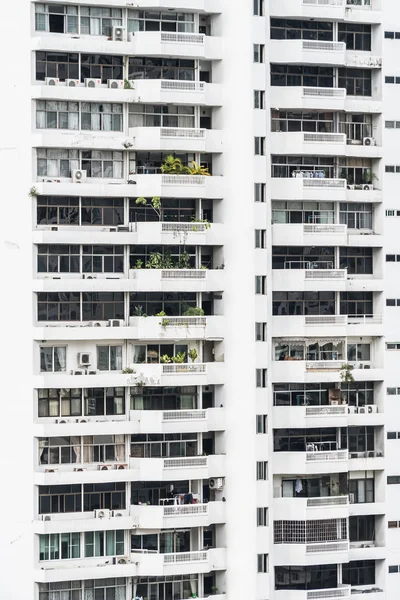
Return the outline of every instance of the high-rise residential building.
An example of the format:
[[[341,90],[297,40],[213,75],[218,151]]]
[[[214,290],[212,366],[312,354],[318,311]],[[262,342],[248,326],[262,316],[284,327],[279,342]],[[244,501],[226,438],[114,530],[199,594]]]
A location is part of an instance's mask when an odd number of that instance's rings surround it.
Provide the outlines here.
[[[0,104],[0,172],[2,184],[3,341],[0,532],[1,597],[5,600],[182,600],[212,596],[219,600],[356,600],[365,592],[370,600],[395,599],[400,581],[400,482],[399,449],[400,339],[399,235],[400,131],[400,9],[397,0],[71,0],[39,2],[27,0],[2,6],[3,89]]]

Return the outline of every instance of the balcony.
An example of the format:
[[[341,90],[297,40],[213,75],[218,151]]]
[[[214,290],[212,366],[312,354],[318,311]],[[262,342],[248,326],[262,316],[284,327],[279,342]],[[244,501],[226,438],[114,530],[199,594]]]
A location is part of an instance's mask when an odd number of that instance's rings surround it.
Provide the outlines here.
[[[348,495],[342,495],[340,496],[332,496],[309,498],[294,498],[284,497],[274,498],[273,503],[275,520],[308,520],[331,519],[348,518],[349,514]]]
[[[274,223],[272,226],[272,245],[279,245],[317,246],[331,245],[332,246],[342,246],[347,245],[347,235],[348,231],[346,225],[333,223],[289,224]]]
[[[340,585],[336,588],[315,590],[294,590],[288,589],[275,591],[276,600],[348,600],[351,595],[351,586]]]
[[[280,544],[274,544],[273,550],[274,552],[274,560],[276,564],[295,565],[335,564],[340,563],[347,563],[349,560],[349,540],[337,540],[339,541],[298,544],[286,543]]]
[[[309,40],[300,40],[271,40],[270,45],[270,62],[274,63],[312,65],[337,66],[345,66],[346,47],[345,43],[341,42]]]
[[[340,375],[342,364],[347,361],[343,359],[335,361],[315,361],[293,360],[272,361],[270,368],[270,379],[274,382],[285,382],[324,383],[337,383],[341,382]],[[372,365],[372,368],[359,368],[360,363],[352,372],[355,381],[382,381],[384,377],[384,372],[382,368]],[[298,338],[296,335],[293,337]]]
[[[166,554],[137,552],[128,554],[124,557],[115,557],[115,564],[112,564],[114,557],[102,557],[102,558],[41,561],[35,571],[34,577],[36,582],[56,582],[85,579],[98,579],[100,566],[102,578],[142,576],[167,576],[208,573],[212,571],[226,569],[226,551],[224,547],[206,550]]]
[[[284,315],[272,317],[272,333],[273,337],[306,337],[325,336],[330,337],[361,336],[379,336],[383,335],[383,323],[381,315],[362,315],[353,317],[346,315],[328,315],[308,315],[290,316]],[[286,271],[277,271],[281,273]]]
[[[316,262],[304,260],[302,261],[288,261],[285,265],[286,269],[273,269],[272,274],[273,285],[274,289],[281,291],[335,291],[344,292],[361,291],[378,292],[383,291],[383,280],[371,274],[348,274],[347,269],[336,269],[332,261],[320,261]],[[367,318],[365,324],[372,324],[371,320]],[[325,237],[325,245],[329,241]],[[353,324],[350,319],[348,324]]]
[[[202,34],[194,33],[183,33],[152,31],[140,31],[130,35],[131,39],[130,48],[128,53],[137,56],[154,56],[181,57],[187,59],[218,60],[222,60],[222,39],[214,36],[206,36]]]
[[[355,452],[349,451],[349,470],[355,471],[370,470],[384,470],[385,460],[384,455],[382,450],[370,450],[372,451],[359,452]]]
[[[326,451],[283,452],[274,452],[273,461],[273,470],[275,474],[298,475],[298,473],[307,474],[334,473],[347,472],[348,468],[348,450],[328,450]]]
[[[311,405],[309,406],[274,406],[272,410],[274,427],[281,428],[294,428],[298,427],[302,428],[325,427],[347,427],[348,423],[348,405],[342,405],[337,406],[333,405]]]
[[[378,113],[381,106],[381,101],[372,97],[358,96],[347,96],[345,88],[289,86],[272,86],[270,89],[270,104],[274,107],[279,107],[280,110],[291,110],[298,109],[316,111],[316,110],[339,111],[358,112],[363,113],[367,112]],[[282,45],[288,43],[284,41]],[[273,0],[278,2],[281,0]]]
[[[272,17],[293,18],[303,18],[307,19],[312,18],[324,20],[344,20],[345,14],[345,0],[285,0],[284,3],[279,0],[271,0],[270,7],[270,14]]]
[[[62,179],[55,181],[39,181],[35,183],[38,193],[44,195],[59,195],[92,197],[127,197],[138,196],[151,197],[156,196],[165,197],[218,199],[224,197],[224,182],[222,177],[216,176],[176,175],[150,174],[146,175],[130,175],[131,185],[124,180],[102,180],[98,178],[88,178],[84,184],[79,185],[67,179]]]
[[[207,129],[190,128],[156,127],[134,127],[129,129],[129,138],[133,138],[133,144],[132,149],[137,150],[162,151],[169,151],[172,145],[176,151],[195,152],[220,153],[223,151],[222,142],[222,131]]]
[[[189,339],[198,340],[202,339],[213,340],[220,340],[224,338],[223,323],[223,317],[219,316],[209,316],[187,317],[185,316],[173,317],[168,316],[162,317],[129,317],[129,321],[130,339],[154,340],[158,339],[169,340],[174,340],[178,338],[184,340]]]
[[[133,433],[143,434],[148,433],[187,433],[194,432],[223,431],[225,428],[225,413],[223,408],[212,408],[208,409],[179,410],[173,411],[141,410],[130,410],[129,431]]]
[[[133,480],[142,481],[171,481],[191,479],[208,479],[212,477],[223,477],[225,474],[225,455],[211,455],[209,456],[199,456],[175,458],[141,458],[129,457],[129,468],[135,472],[136,476]]]
[[[387,555],[387,551],[386,547],[373,541],[368,541],[364,542],[350,542],[349,561],[364,560],[381,560],[385,559]]]
[[[133,519],[134,526],[136,530],[141,529],[149,530],[172,529],[187,527],[207,527],[213,524],[220,524],[225,523],[226,518],[225,513],[226,504],[221,501],[215,501],[204,504],[178,505],[166,506],[156,506],[134,505],[130,506],[130,515]]]
[[[377,158],[382,156],[382,147],[375,145],[353,144],[347,143],[347,138],[345,133],[319,133],[297,132],[271,132],[271,146],[276,154],[289,155],[295,153],[298,155],[343,156],[373,158]]]

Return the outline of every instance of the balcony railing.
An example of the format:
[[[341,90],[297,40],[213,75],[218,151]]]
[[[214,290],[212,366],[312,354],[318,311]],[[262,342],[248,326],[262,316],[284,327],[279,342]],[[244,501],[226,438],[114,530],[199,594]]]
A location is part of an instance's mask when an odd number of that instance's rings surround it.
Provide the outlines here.
[[[344,52],[346,48],[346,44],[343,42],[335,42],[312,40],[303,40],[302,45],[303,50],[329,51]]]
[[[179,327],[183,326],[192,327],[205,327],[207,323],[206,317],[187,317],[184,316],[180,317],[169,317],[162,320],[162,327]]]
[[[205,86],[204,82],[187,81],[175,80],[161,80],[161,90],[166,91],[179,91],[186,92],[184,91],[193,92],[204,92]]]
[[[354,459],[375,458],[382,458],[383,456],[383,452],[379,450],[371,450],[367,451],[360,451],[356,452],[350,451],[349,454],[349,459]]]
[[[339,416],[343,416],[348,414],[348,409],[347,405],[337,405],[339,406],[331,405],[324,405],[320,406],[306,406],[306,416],[311,417]]]
[[[340,325],[342,326],[347,324],[347,319],[346,315],[310,315],[305,317],[305,325]]]
[[[163,269],[161,272],[161,279],[206,279],[207,275],[207,269]]]
[[[161,222],[161,228],[162,232],[178,232],[176,233],[185,232],[205,232],[208,228],[205,223],[191,222],[187,223],[179,222]],[[346,227],[344,224],[340,227]]]
[[[163,412],[162,417],[163,422],[177,421],[188,420],[202,420],[206,419],[207,414],[205,410],[178,410],[176,411],[167,411]]]
[[[315,590],[311,590],[307,591],[307,600],[327,600],[341,598],[346,598],[350,597],[351,591],[351,586],[341,586],[337,588]]]
[[[325,133],[304,133],[304,142],[317,143],[329,143],[346,144],[346,135],[338,133],[340,134],[331,133],[333,134]]]
[[[195,363],[191,364],[187,363],[176,363],[172,364],[162,364],[162,374],[179,374],[183,373],[185,374],[190,373],[206,373],[206,363]]]
[[[303,97],[314,97],[337,98],[344,99],[346,96],[346,90],[342,88],[313,87],[303,87]],[[307,0],[307,2],[303,1],[303,3],[318,5],[327,5],[326,0]],[[331,0],[332,3],[336,0]],[[342,2],[344,0],[337,0]]]
[[[347,181],[344,179],[325,178],[309,177],[303,177],[303,188],[319,188],[342,189],[346,189],[347,185]]]
[[[183,552],[164,554],[164,564],[195,562],[202,562],[207,561],[207,551],[200,551],[198,552]]]
[[[206,176],[192,175],[162,175],[162,185],[172,185],[170,186],[179,185],[185,186],[190,185],[195,185],[204,186],[206,182]]]
[[[306,451],[306,462],[313,462],[313,463],[317,462],[338,461],[348,461],[348,450],[333,450],[331,451]]]
[[[181,33],[169,33],[161,32],[161,43],[172,43],[195,44],[199,44],[204,45],[205,36],[203,34]]]
[[[319,497],[307,498],[307,507],[312,508],[312,507],[319,508],[324,507],[339,506],[348,505],[348,498],[347,494],[342,496],[335,496]]]
[[[347,324],[350,325],[357,325],[361,324],[363,325],[382,324],[383,320],[382,315],[368,315],[352,316],[348,315],[347,318]]]
[[[319,360],[315,361],[306,361],[306,370],[340,370],[343,364],[343,360],[327,360],[325,361]]]
[[[345,552],[349,550],[349,541],[339,541],[335,542],[327,542],[308,544],[306,546],[306,554],[312,554],[329,552]]]
[[[200,139],[204,140],[206,136],[206,129],[186,128],[181,128],[161,128],[160,133],[160,137],[163,139],[178,138],[183,139]]]
[[[203,515],[208,513],[208,504],[193,504],[189,505],[182,505],[164,506],[163,511],[164,517],[168,517],[190,515]]]
[[[339,7],[344,6],[344,0],[303,0],[303,5],[325,6],[337,6]]]
[[[333,280],[331,279],[340,280],[346,280],[347,276],[347,269],[305,269],[305,279],[312,280],[318,279],[322,279],[327,280],[325,279]]]
[[[207,466],[207,457],[200,456],[202,457],[187,457],[172,459],[164,459],[164,468],[167,469],[174,468],[172,469],[179,468],[190,468],[203,467]]]

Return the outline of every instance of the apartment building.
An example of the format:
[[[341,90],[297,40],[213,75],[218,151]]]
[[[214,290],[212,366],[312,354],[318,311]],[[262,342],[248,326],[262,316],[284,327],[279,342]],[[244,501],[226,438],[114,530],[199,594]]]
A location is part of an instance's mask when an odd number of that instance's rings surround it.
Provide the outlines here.
[[[24,115],[17,124],[5,118],[1,170],[14,175],[5,241],[6,271],[11,285],[16,272],[23,274],[19,297],[9,296],[7,310],[23,314],[17,339],[15,323],[5,323],[13,340],[5,364],[6,393],[18,391],[18,401],[6,406],[7,424],[19,422],[21,443],[16,446],[14,426],[3,433],[6,449],[2,463],[6,482],[22,464],[13,507],[2,510],[2,564],[13,577],[5,583],[5,598],[44,600],[183,600],[187,598],[324,600],[395,597],[400,569],[398,544],[400,471],[397,460],[400,329],[395,312],[400,305],[396,270],[399,259],[397,186],[400,164],[396,134],[400,121],[395,85],[400,83],[397,46],[400,42],[400,12],[394,0],[141,0],[63,0],[10,8],[25,34],[26,45],[14,43],[19,75],[11,71],[7,107]],[[27,374],[11,359],[21,344]],[[16,206],[22,220],[13,222]]]

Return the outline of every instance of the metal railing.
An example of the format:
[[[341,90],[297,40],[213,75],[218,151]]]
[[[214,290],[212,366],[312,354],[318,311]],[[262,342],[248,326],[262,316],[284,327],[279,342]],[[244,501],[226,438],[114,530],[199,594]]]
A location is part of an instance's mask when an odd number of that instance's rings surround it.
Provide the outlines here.
[[[316,270],[324,270],[333,269],[333,261],[311,261],[301,260],[299,261],[287,261],[283,264],[285,269]]]
[[[198,139],[205,139],[206,135],[206,129],[189,128],[185,128],[161,128],[160,135],[161,138],[175,138]]]
[[[202,420],[206,419],[207,414],[205,410],[179,410],[175,411],[164,411],[162,417],[163,422],[175,421],[188,420]]]
[[[343,416],[348,414],[348,409],[347,405],[337,405],[339,406],[331,405],[323,405],[319,406],[306,406],[306,416],[311,417],[337,416]]]
[[[310,233],[337,234],[347,234],[347,225],[343,224],[315,223],[313,224],[303,224],[303,233],[307,234]]]
[[[207,178],[206,176],[192,175],[172,175],[166,174],[168,175],[162,175],[162,185],[199,185],[204,186]]]
[[[331,143],[346,144],[346,135],[338,133],[340,134],[331,133],[333,134],[321,133],[304,133],[303,136],[304,142],[323,143]]]
[[[187,81],[173,80],[161,80],[161,90],[166,91],[179,91],[200,92],[204,92],[205,86],[204,82]]]
[[[363,325],[382,324],[383,320],[382,315],[357,315],[355,316],[347,315],[347,325],[357,325],[361,324]]]
[[[307,507],[311,508],[314,507],[320,507],[339,506],[348,505],[348,498],[347,494],[342,496],[335,496],[319,497],[307,498]]]
[[[351,586],[342,586],[342,587],[327,589],[315,590],[311,590],[307,591],[307,600],[327,600],[341,598],[345,598],[350,597],[351,591]]]
[[[161,32],[161,43],[178,43],[199,44],[204,45],[205,35],[203,34],[181,33],[169,33]]]
[[[349,550],[349,541],[345,541],[341,542],[340,541],[336,542],[324,542],[320,543],[306,544],[306,553],[311,554],[329,552],[344,552]]]
[[[207,269],[166,269],[161,271],[161,279],[206,279],[207,273]]]
[[[180,327],[184,326],[189,327],[205,327],[207,323],[206,317],[187,317],[184,316],[180,317],[168,317],[163,319],[161,323],[162,327]]]
[[[303,187],[308,188],[324,188],[343,189],[347,189],[347,182],[345,179],[323,178],[312,177],[308,178],[302,178],[303,183]]]
[[[187,505],[182,505],[164,506],[163,513],[165,517],[174,516],[195,515],[204,514],[208,514],[208,504],[191,504]]]
[[[335,98],[339,98],[344,99],[346,96],[346,90],[343,88],[337,88],[315,87],[303,87],[303,97],[318,97]]]
[[[320,361],[306,361],[306,370],[340,370],[344,360],[338,360]]]
[[[187,223],[181,222],[162,222],[161,225],[162,232],[172,232],[176,233],[185,232],[195,232],[197,233],[206,231],[207,228],[205,223],[200,223],[195,221]],[[342,227],[346,227],[344,224]]]
[[[319,40],[302,40],[302,46],[303,50],[331,51],[340,52],[344,52],[346,48],[346,44],[343,42],[317,41]]]
[[[346,315],[311,315],[309,316],[305,316],[305,325],[347,325],[347,319]]]
[[[316,462],[337,461],[343,461],[348,460],[348,450],[335,450],[331,451],[306,451],[306,462]]]
[[[162,364],[162,374],[175,374],[206,373],[206,363],[195,363],[191,364],[187,363],[176,363],[172,364]]]
[[[198,552],[184,552],[164,554],[164,564],[178,563],[189,562],[194,562],[207,561],[207,551],[200,551]]]
[[[207,466],[207,457],[201,457],[193,457],[170,459],[164,459],[164,469],[175,468],[190,468],[203,467]]]
[[[305,279],[326,279],[345,280],[347,276],[347,270],[343,269],[307,269],[305,272]]]
[[[336,6],[340,7],[344,6],[344,0],[303,0],[303,5],[307,5],[328,6]]]

